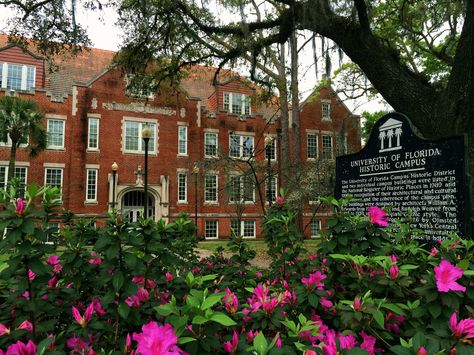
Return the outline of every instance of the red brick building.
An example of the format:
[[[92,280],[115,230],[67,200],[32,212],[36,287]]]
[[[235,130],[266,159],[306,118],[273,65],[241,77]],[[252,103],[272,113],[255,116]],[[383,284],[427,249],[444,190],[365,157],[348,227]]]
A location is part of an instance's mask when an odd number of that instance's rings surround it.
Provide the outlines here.
[[[214,69],[198,66],[182,83],[179,91],[132,94],[127,88],[127,75],[110,65],[114,52],[96,49],[85,51],[77,57],[61,60],[58,71],[50,73],[44,59],[7,42],[5,36],[0,36],[0,96],[11,95],[36,101],[45,113],[45,127],[48,132],[48,148],[36,158],[30,160],[25,149],[18,149],[14,174],[25,182],[61,186],[64,207],[83,217],[102,218],[113,205],[125,215],[136,218],[144,211],[144,145],[142,130],[146,124],[152,132],[148,148],[148,214],[157,219],[173,220],[181,213],[186,213],[197,222],[199,234],[210,239],[228,237],[232,226],[248,238],[260,235],[262,210],[278,194],[279,134],[278,112],[271,107],[254,105],[255,88],[230,72],[220,75],[220,85],[212,85]],[[359,122],[330,89],[322,89],[315,98],[303,103],[301,113],[301,159],[308,162],[323,158],[333,159],[338,152],[338,141],[343,152],[360,150]],[[6,184],[9,149],[7,141],[0,144],[0,187]],[[320,213],[313,216],[307,235],[315,235],[328,214]],[[256,168],[257,183],[243,173],[249,159]],[[115,162],[118,170],[114,173],[112,167]]]

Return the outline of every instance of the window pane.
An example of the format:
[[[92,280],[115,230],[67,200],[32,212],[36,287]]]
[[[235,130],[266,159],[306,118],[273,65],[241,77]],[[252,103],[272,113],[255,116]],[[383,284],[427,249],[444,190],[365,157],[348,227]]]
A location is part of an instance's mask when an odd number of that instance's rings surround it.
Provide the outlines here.
[[[151,131],[151,136],[148,144],[148,148],[149,152],[155,152],[155,143],[156,129],[156,125],[153,123],[147,123],[147,124]],[[142,148],[141,149],[144,153],[144,142],[142,138],[140,144]],[[142,131],[145,125],[145,124],[144,122],[141,126],[141,129]],[[141,131],[140,133],[140,138],[141,136]]]
[[[205,201],[208,202],[217,202],[217,175],[206,175],[205,178]]]
[[[307,135],[307,158],[312,159],[316,159],[317,157],[317,134],[310,133],[308,134]]]
[[[321,229],[321,221],[319,220],[312,220],[310,224],[310,227],[311,237],[316,237],[320,235]]]
[[[35,87],[35,67],[27,67],[27,90],[29,90],[34,87]]]
[[[236,158],[240,157],[240,136],[236,135],[230,135],[230,153],[229,153],[231,157],[236,157]]]
[[[127,122],[129,121],[125,122],[125,149],[127,150],[138,151],[139,149],[139,139],[140,135],[139,134],[140,124],[137,122]]]
[[[324,102],[322,104],[322,117],[326,119],[330,118],[330,103]]]
[[[48,144],[49,146],[58,147],[63,147],[64,145],[64,120],[48,119]]]
[[[223,96],[223,109],[229,111],[230,103],[230,94],[228,93],[224,93]]]
[[[254,180],[252,176],[244,176],[242,177],[243,183],[243,198],[245,202],[254,202]]]
[[[97,149],[98,147],[98,130],[99,120],[96,118],[89,118],[89,127],[88,131],[89,135],[88,140],[88,148],[91,149]]]
[[[244,220],[243,223],[243,237],[255,237],[255,221],[253,220]]]
[[[271,179],[270,177],[270,184],[268,183],[268,179],[267,177],[266,185],[267,189],[266,191],[267,201],[271,202],[275,202],[276,201],[277,193],[277,179],[276,177],[272,177]]]
[[[232,108],[231,112],[237,114],[241,114],[242,112],[242,95],[240,94],[233,93],[232,96]]]
[[[242,136],[243,142],[243,152],[242,156],[245,157],[252,157],[253,153],[253,148],[254,144],[253,137],[246,136]]]
[[[92,201],[96,201],[97,199],[97,173],[98,173],[97,169],[87,169],[87,192],[86,199]]]
[[[8,67],[8,72],[7,87],[8,89],[17,90],[21,90],[22,69],[22,65],[13,64],[9,64]]]
[[[7,176],[7,167],[5,166],[0,166],[0,188],[4,189],[6,188]]]
[[[178,129],[178,154],[187,154],[187,127],[185,126],[179,126]]]
[[[205,155],[208,156],[217,156],[217,134],[215,133],[205,133]]]
[[[62,189],[62,174],[63,170],[60,168],[46,168],[45,181],[45,185],[59,188],[60,192]]]
[[[205,237],[208,238],[217,238],[218,236],[218,221],[216,220],[206,220],[205,223]]]
[[[239,220],[231,220],[231,235],[240,236],[241,236],[241,229],[240,227],[241,225]]]
[[[323,152],[323,156],[326,158],[331,159],[332,157],[332,136],[327,135],[323,135],[322,138]]]
[[[265,159],[271,158],[269,159],[274,160],[276,159],[276,139],[272,139],[270,143],[266,145],[265,150]]]
[[[187,178],[186,174],[180,174],[182,173],[178,174],[178,201],[187,201]]]
[[[240,176],[230,176],[229,179],[229,187],[228,185],[229,193],[229,201],[232,202],[238,202],[240,201],[241,183]]]

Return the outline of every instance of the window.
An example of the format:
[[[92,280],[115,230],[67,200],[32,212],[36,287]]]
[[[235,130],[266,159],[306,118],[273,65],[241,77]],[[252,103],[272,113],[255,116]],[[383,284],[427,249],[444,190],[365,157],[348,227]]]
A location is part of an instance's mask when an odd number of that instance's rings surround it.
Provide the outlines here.
[[[237,115],[242,115],[242,114],[247,116],[251,114],[250,97],[247,95],[236,93],[223,93],[224,100],[224,104],[223,109],[230,113],[239,114]]]
[[[45,185],[59,188],[60,191],[62,191],[63,173],[63,169],[61,168],[46,168],[45,171]]]
[[[239,158],[249,158],[253,156],[254,148],[254,137],[246,135],[230,134],[229,141],[229,153],[230,157]]]
[[[205,157],[217,157],[217,133],[212,133],[206,132],[204,136],[205,153]]]
[[[316,219],[317,220],[312,220],[310,223],[310,228],[311,238],[315,238],[320,237],[321,231],[321,221]]]
[[[98,150],[99,146],[99,119],[97,118],[90,117],[88,121],[88,149],[91,150]]]
[[[48,119],[47,122],[48,144],[48,148],[55,149],[60,149],[64,148],[64,138],[65,120],[59,119]]]
[[[86,201],[89,202],[96,202],[97,200],[97,185],[98,173],[98,169],[87,169],[86,194]]]
[[[214,174],[212,175],[205,175],[204,179],[204,186],[205,190],[204,192],[205,198],[205,202],[218,202],[217,186],[218,182],[218,176]]]
[[[208,239],[217,239],[218,237],[218,221],[216,220],[206,220],[205,223],[205,238]]]
[[[252,176],[242,175],[233,175],[229,177],[229,184],[228,188],[229,194],[229,201],[234,203],[243,202],[255,202],[255,188],[254,181]]]
[[[315,133],[307,133],[307,159],[316,159],[318,155],[318,140],[317,142],[318,135]]]
[[[270,160],[276,160],[276,139],[272,138],[269,142],[267,142],[265,149],[265,158],[267,161],[270,157]]]
[[[182,125],[178,126],[178,154],[181,155],[187,155],[187,126],[180,126]]]
[[[328,102],[322,102],[322,119],[325,120],[330,120],[330,103]]]
[[[125,121],[124,125],[125,133],[125,152],[134,153],[144,153],[145,149],[144,141],[142,137],[142,131],[145,125],[147,124],[151,131],[151,136],[148,145],[148,152],[155,153],[156,124],[147,122]]]
[[[231,220],[231,233],[235,234],[236,236],[240,236],[246,238],[254,238],[256,237],[255,228],[255,220]]]
[[[36,68],[32,66],[2,62],[0,62],[0,80],[1,88],[5,89],[14,90],[20,90],[22,91],[31,90],[35,85]]]
[[[332,136],[328,135],[324,135],[323,134],[322,139],[323,157],[327,159],[332,159],[333,157],[333,151]]]
[[[0,146],[7,146],[11,147],[12,143],[11,139],[9,134],[7,134],[7,138],[6,141],[0,141]],[[21,137],[20,142],[20,147],[26,147],[28,144],[28,137],[29,136],[25,135]]]
[[[15,166],[14,174],[13,177],[19,179],[20,183],[19,190],[20,188],[19,195],[23,197],[27,182],[27,167]],[[7,188],[8,174],[8,167],[6,166],[0,166],[0,188],[5,189]]]
[[[277,195],[277,177],[271,177],[269,181],[268,177],[266,180],[266,193],[267,201],[272,203],[276,201]],[[270,184],[268,183],[270,180]]]
[[[187,202],[187,175],[183,173],[178,173],[178,202]]]

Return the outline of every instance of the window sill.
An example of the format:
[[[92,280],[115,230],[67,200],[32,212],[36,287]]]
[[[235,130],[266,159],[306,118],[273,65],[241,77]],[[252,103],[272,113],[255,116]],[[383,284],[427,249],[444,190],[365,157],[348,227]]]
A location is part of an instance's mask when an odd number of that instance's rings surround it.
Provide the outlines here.
[[[188,201],[179,201],[178,200],[177,205],[188,205]]]
[[[85,203],[83,204],[88,205],[98,205],[98,201],[96,200],[87,200],[83,202]]]
[[[98,149],[91,149],[90,148],[86,149],[86,152],[89,153],[100,153],[100,150]]]
[[[218,206],[219,204],[219,202],[207,201],[205,201],[203,205],[206,206]]]
[[[188,158],[188,154],[186,154],[178,153],[177,155],[178,159],[180,157]]]
[[[59,147],[49,146],[45,148],[47,149],[46,150],[62,151],[66,151],[65,147]]]
[[[332,121],[330,117],[322,117],[322,121],[328,121],[328,122]]]

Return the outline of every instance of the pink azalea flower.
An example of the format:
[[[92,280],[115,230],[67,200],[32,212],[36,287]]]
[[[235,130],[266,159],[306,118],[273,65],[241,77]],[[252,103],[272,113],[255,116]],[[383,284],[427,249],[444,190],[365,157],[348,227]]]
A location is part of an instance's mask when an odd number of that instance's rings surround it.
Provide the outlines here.
[[[226,293],[223,297],[224,304],[226,308],[229,313],[235,313],[239,307],[239,303],[238,299],[235,294],[231,292],[229,288],[225,288]]]
[[[53,289],[56,288],[58,280],[57,276],[55,274],[48,282],[48,286]]]
[[[7,337],[10,333],[10,329],[3,324],[0,323],[0,336],[7,335]]]
[[[125,301],[125,302],[129,307],[134,308],[139,308],[140,306],[140,300],[138,296],[136,295],[130,295]]]
[[[171,325],[167,323],[166,325],[160,326],[155,322],[152,321],[142,326],[142,333],[134,333],[132,338],[138,343],[137,348],[137,354],[146,355],[160,355],[164,354],[169,355],[179,355],[183,352],[176,346],[178,339]]]
[[[314,351],[312,350],[305,350],[307,351],[303,354],[306,355],[316,355],[318,354]]]
[[[462,286],[455,281],[462,277],[464,273],[462,269],[453,265],[449,262],[443,259],[438,266],[434,268],[435,275],[438,292],[442,292],[457,291],[466,292],[466,287]]]
[[[439,252],[439,251],[436,247],[432,247],[431,251],[430,252],[429,256],[432,257],[436,256]]]
[[[5,354],[6,355],[36,355],[37,351],[37,345],[30,340],[25,344],[20,341],[16,343],[9,346]]]
[[[141,287],[138,291],[137,295],[140,301],[141,302],[145,302],[149,300],[149,293],[146,289],[142,288]]]
[[[237,349],[238,345],[238,335],[236,331],[234,330],[232,338],[232,341],[228,341],[223,343],[224,351],[225,351],[230,354],[234,353]]]
[[[87,263],[95,265],[99,265],[103,262],[102,261],[100,257],[96,257],[98,258],[94,258],[87,261],[89,262]]]
[[[353,307],[355,311],[359,311],[361,304],[360,299],[357,297],[356,297],[353,304]]]
[[[372,206],[368,208],[369,218],[370,222],[380,227],[387,227],[388,225],[388,218],[386,213],[384,210],[377,206]]]
[[[284,200],[283,196],[279,195],[276,200],[277,204],[281,206],[282,204],[283,206]]]
[[[258,335],[259,331],[257,330],[254,331],[250,330],[247,333],[247,339],[249,343],[253,342],[254,338]]]
[[[169,282],[171,282],[173,280],[173,276],[170,272],[166,272],[165,277],[166,277],[166,281]]]
[[[125,345],[125,353],[127,353],[131,352],[131,337],[129,333],[127,333]]]
[[[28,271],[28,277],[30,281],[34,280],[37,276],[37,274],[30,269]]]
[[[331,308],[333,305],[332,301],[328,300],[326,297],[322,296],[320,301],[321,305],[325,308]]]
[[[419,348],[416,354],[417,355],[426,355],[428,354],[425,348],[423,346]]]
[[[84,328],[91,319],[92,315],[94,311],[94,305],[92,302],[86,309],[85,314],[84,312],[84,317],[82,317],[77,308],[73,306],[72,309],[72,313],[74,318],[79,325],[83,328]]]
[[[397,257],[395,255],[391,255],[390,257],[390,261],[394,263],[398,262],[397,261]]]
[[[370,355],[374,355],[375,353],[375,345],[376,341],[375,337],[368,335],[363,331],[361,331],[360,334],[363,340],[362,345],[361,343],[360,348],[366,350],[369,354]]]
[[[327,276],[319,271],[315,271],[317,272],[310,274],[308,278],[304,277],[301,280],[302,283],[306,285],[312,289],[314,285],[320,289],[321,289],[325,286],[324,285],[321,281],[327,278]]]
[[[24,199],[18,198],[16,201],[16,213],[19,217],[20,216],[22,215],[24,211],[26,206],[23,200]]]
[[[394,313],[390,312],[388,312],[385,318],[385,328],[387,331],[392,332],[396,334],[400,334],[400,325],[404,324],[405,318],[405,317],[401,315],[398,315]]]
[[[397,266],[395,265],[394,265],[390,267],[389,272],[391,278],[395,280],[396,279],[397,279],[399,274],[399,270]]]
[[[32,323],[27,320],[25,320],[16,328],[19,329],[23,329],[21,330],[31,331],[33,330],[33,326]]]
[[[275,345],[276,348],[280,348],[282,347],[282,343],[279,333],[277,335],[277,339]]]
[[[340,349],[351,349],[356,346],[356,341],[355,336],[351,333],[345,336],[343,335],[339,335],[338,337],[340,345]]]
[[[102,316],[106,314],[106,311],[103,309],[99,298],[94,298],[92,299],[92,303],[94,306],[94,310],[98,315]]]
[[[333,330],[328,330],[324,335],[324,337],[322,341],[323,343],[324,344],[322,348],[324,355],[337,355],[336,336],[335,331]]]
[[[451,316],[450,321],[450,328],[454,336],[460,339],[464,339],[473,338],[474,340],[474,320],[473,318],[469,318],[461,320],[457,323],[457,316],[455,311]]]
[[[91,344],[91,339],[87,342],[83,341],[81,338],[77,337],[72,337],[74,338],[69,338],[66,343],[69,348],[72,349],[72,353],[76,352],[80,354],[84,354],[85,352]]]
[[[59,257],[56,255],[51,255],[51,257],[50,255],[46,261],[46,263],[52,266],[57,265],[59,262]]]

